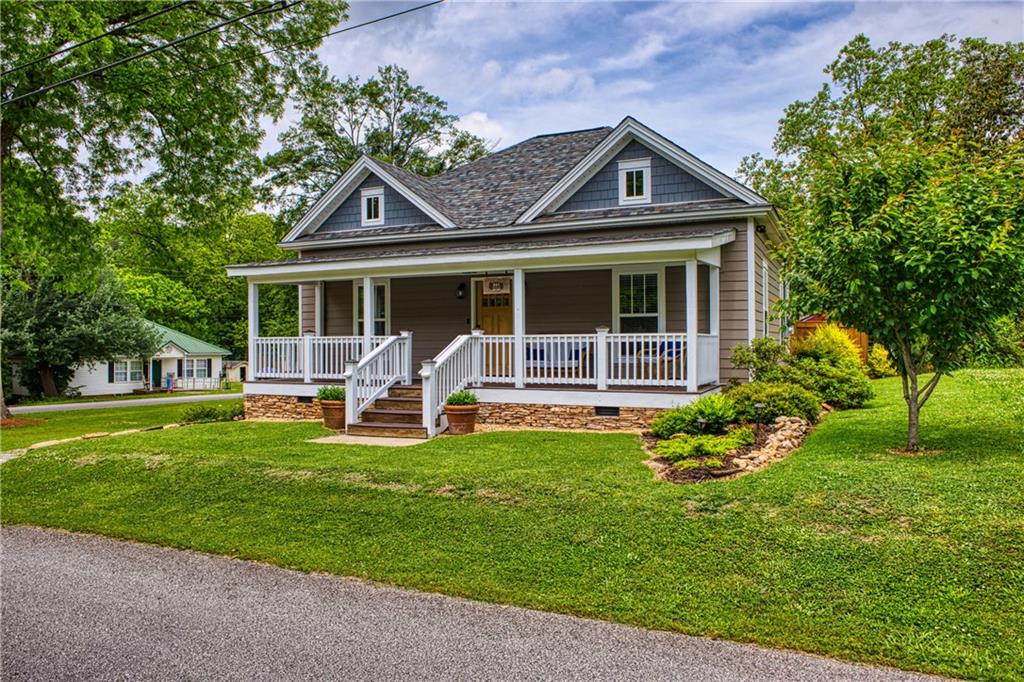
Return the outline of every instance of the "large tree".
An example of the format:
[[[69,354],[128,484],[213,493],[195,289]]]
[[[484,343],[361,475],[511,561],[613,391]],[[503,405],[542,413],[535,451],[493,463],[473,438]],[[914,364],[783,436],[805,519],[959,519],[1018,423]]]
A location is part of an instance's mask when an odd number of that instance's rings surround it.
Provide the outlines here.
[[[488,153],[486,141],[456,127],[457,116],[449,112],[444,100],[411,83],[407,70],[394,65],[380,67],[376,75],[363,82],[356,76],[343,80],[330,76],[321,64],[309,63],[304,66],[297,81],[296,97],[300,119],[280,135],[281,150],[266,157],[268,184],[283,208],[285,221],[294,217],[314,199],[327,190],[348,167],[365,153],[422,175],[434,175]]]
[[[790,299],[783,305],[791,315],[825,311],[836,321],[860,329],[889,350],[901,374],[908,411],[908,450],[917,450],[919,414],[943,374],[963,365],[965,350],[1001,316],[1024,307],[1024,50],[1021,44],[996,45],[980,40],[956,41],[948,36],[920,45],[890,44],[876,49],[863,35],[852,40],[825,71],[832,79],[811,99],[788,106],[773,145],[778,159],[746,158],[740,173],[781,208],[791,236],[782,255]]]
[[[58,278],[42,277],[32,289],[21,283],[8,280],[4,286],[4,323],[0,336],[6,357],[18,363],[23,383],[47,396],[56,396],[65,388],[75,368],[81,365],[127,357],[146,358],[157,350],[157,341],[152,331],[144,322],[137,309],[129,303],[119,283],[107,272],[98,277],[95,287],[79,291]]]

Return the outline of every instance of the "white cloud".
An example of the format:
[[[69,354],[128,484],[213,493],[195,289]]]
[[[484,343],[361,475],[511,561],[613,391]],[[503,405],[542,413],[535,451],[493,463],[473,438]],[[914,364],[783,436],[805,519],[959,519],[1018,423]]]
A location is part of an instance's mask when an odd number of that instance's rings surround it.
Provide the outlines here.
[[[634,45],[630,51],[621,56],[603,58],[599,64],[601,69],[609,70],[630,69],[639,69],[661,54],[666,51],[665,37],[657,33],[650,33],[640,38]]]

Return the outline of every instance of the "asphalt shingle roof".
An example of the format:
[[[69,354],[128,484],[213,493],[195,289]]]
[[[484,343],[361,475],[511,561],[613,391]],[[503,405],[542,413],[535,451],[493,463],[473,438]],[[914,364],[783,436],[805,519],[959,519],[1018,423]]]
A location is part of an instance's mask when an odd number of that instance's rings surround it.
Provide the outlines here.
[[[184,333],[145,319],[145,321],[157,335],[161,347],[171,342],[189,355],[230,355],[229,350],[201,340]]]

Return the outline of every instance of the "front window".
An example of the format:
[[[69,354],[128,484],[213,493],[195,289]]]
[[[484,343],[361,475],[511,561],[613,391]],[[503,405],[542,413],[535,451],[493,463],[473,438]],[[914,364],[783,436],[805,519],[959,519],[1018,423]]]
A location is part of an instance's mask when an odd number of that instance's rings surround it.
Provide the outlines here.
[[[114,364],[114,381],[119,383],[136,382],[141,382],[143,379],[142,360],[132,360],[130,361],[116,361]]]
[[[367,226],[382,225],[384,222],[384,207],[383,205],[384,193],[383,187],[363,189],[361,193],[362,207],[362,215],[361,226]]]
[[[387,285],[377,283],[374,287],[374,329],[373,334],[377,336],[383,336],[387,334]],[[359,336],[363,335],[364,304],[363,287],[359,284],[356,288],[356,306],[355,334]]]
[[[655,272],[649,273],[623,273],[618,275],[618,290],[619,295],[618,310],[619,332],[624,333],[657,333],[659,329],[659,275]]]
[[[640,159],[619,162],[619,201],[620,205],[644,203],[650,203],[651,197],[651,178],[650,159]]]
[[[185,378],[208,378],[207,365],[206,359],[187,359],[184,364]]]

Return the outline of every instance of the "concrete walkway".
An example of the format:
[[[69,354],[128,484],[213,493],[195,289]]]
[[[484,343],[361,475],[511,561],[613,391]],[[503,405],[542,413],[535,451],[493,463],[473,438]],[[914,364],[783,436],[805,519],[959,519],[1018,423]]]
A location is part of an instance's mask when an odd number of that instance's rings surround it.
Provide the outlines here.
[[[854,665],[816,656],[646,630],[613,624],[391,588],[356,580],[298,573],[255,563],[43,529],[8,527],[2,529],[2,670],[8,679],[275,679],[434,680],[447,679],[672,680],[900,681],[934,679],[890,669]]]
[[[47,412],[98,409],[102,408],[121,407],[125,408],[168,404],[185,403],[233,399],[242,397],[242,393],[207,394],[173,396],[153,398],[139,398],[70,403],[57,403],[26,406],[11,406],[11,412],[18,415]]]

